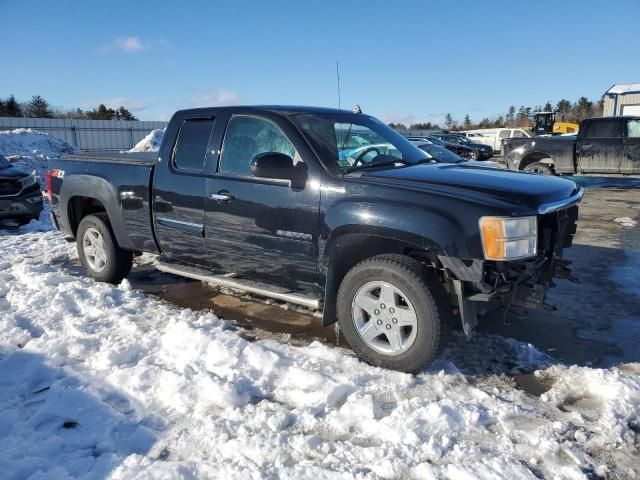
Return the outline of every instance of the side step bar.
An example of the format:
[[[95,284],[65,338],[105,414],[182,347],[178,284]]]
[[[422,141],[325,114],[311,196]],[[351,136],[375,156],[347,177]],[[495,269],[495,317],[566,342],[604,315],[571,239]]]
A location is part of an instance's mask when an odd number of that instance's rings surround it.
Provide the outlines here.
[[[265,284],[244,280],[234,278],[228,275],[215,275],[204,270],[192,267],[176,264],[159,263],[155,266],[160,271],[197,280],[254,294],[304,306],[308,308],[317,310],[321,309],[322,303],[320,299],[299,294]]]

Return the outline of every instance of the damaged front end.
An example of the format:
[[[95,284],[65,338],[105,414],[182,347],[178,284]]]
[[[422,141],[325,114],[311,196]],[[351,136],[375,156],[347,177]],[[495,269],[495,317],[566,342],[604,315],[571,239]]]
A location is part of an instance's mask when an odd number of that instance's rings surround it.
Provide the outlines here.
[[[578,207],[575,200],[571,205],[545,211],[538,215],[538,224],[537,255],[533,258],[513,261],[467,260],[440,256],[439,260],[450,283],[453,287],[451,293],[458,306],[464,332],[469,336],[478,321],[478,316],[499,308],[504,309],[506,315],[513,307],[529,309],[538,307],[544,303],[546,293],[554,284],[554,278],[562,278],[577,280],[571,274],[570,261],[562,259],[563,250],[571,246],[576,229],[578,214]]]

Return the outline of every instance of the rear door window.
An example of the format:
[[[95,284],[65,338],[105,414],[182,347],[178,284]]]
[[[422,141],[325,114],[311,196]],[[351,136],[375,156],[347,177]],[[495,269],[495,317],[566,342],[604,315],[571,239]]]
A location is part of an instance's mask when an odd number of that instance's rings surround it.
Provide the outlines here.
[[[637,120],[629,120],[627,123],[627,137],[630,138],[640,138],[640,120],[635,119]]]
[[[621,122],[614,120],[604,120],[602,121],[595,121],[590,123],[585,134],[585,138],[617,138],[622,136]]]
[[[204,167],[204,161],[210,136],[213,128],[214,120],[210,118],[205,119],[189,119],[184,121],[180,128],[173,155],[173,162],[175,167],[180,170],[184,170],[192,172],[202,172]]]

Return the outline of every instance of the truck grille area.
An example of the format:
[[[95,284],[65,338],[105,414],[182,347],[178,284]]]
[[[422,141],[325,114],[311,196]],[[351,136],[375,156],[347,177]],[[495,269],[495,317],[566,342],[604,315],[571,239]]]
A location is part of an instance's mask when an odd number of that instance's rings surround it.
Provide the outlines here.
[[[0,196],[9,196],[18,194],[21,189],[21,182],[17,179],[12,178],[10,179],[0,179]]]
[[[552,212],[541,216],[538,222],[538,255],[552,259],[555,257],[560,257],[564,248],[569,248],[572,244],[573,236],[576,232],[578,215],[578,206],[575,205],[568,208]]]

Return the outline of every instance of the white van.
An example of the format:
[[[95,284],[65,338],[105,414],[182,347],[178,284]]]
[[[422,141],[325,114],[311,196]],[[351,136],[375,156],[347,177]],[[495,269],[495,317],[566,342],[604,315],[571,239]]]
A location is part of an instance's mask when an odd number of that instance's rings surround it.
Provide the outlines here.
[[[502,154],[502,141],[509,138],[528,137],[532,137],[531,133],[521,128],[493,128],[491,129],[485,129],[462,132],[474,142],[491,146],[495,153]]]

